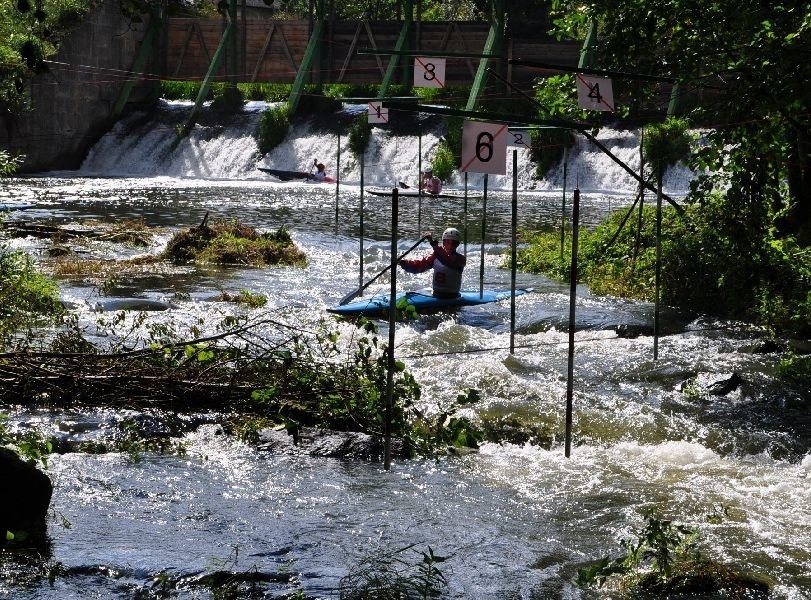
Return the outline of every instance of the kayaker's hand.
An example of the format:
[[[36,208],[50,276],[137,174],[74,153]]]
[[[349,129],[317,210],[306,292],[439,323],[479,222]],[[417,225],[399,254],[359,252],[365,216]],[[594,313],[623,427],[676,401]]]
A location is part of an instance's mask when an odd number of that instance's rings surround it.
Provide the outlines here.
[[[423,240],[428,241],[430,245],[434,243],[433,242],[432,232],[428,232],[424,233],[423,238]]]

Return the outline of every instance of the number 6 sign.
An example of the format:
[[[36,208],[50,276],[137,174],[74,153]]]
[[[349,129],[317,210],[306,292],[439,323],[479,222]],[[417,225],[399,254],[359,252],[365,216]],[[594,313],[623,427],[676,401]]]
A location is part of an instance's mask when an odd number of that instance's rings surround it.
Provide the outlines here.
[[[506,175],[506,153],[508,129],[506,124],[480,122],[476,121],[465,121],[463,125],[462,146],[462,160],[461,171],[466,172],[483,173],[499,175]]]
[[[423,88],[445,88],[445,70],[446,62],[444,58],[415,57],[414,62],[414,87]]]

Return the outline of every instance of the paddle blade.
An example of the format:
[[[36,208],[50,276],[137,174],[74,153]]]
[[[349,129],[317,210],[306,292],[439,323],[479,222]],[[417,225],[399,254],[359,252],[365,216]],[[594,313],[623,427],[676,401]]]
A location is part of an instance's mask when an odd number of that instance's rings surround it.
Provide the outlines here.
[[[350,302],[356,298],[363,290],[363,288],[359,288],[343,297],[339,302],[339,306],[342,306]]]

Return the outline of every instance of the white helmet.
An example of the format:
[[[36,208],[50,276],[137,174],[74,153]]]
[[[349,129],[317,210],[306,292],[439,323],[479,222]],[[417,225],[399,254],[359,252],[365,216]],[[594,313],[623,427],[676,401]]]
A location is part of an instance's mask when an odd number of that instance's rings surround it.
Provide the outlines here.
[[[442,236],[442,240],[451,240],[457,242],[461,242],[461,235],[458,229],[454,228],[448,228],[443,232]]]

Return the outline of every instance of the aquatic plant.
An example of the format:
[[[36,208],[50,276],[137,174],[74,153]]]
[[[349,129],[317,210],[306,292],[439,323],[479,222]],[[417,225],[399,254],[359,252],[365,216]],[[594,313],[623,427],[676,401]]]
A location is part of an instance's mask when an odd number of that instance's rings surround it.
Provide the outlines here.
[[[8,152],[6,150],[0,149],[0,177],[12,176],[24,159],[23,155],[13,156]]]
[[[243,289],[236,294],[234,294],[224,291],[212,299],[216,301],[231,302],[247,306],[251,308],[260,308],[267,304],[268,298],[263,294],[250,291],[251,290]]]
[[[339,587],[339,596],[341,600],[397,600],[424,599],[439,597],[447,584],[446,576],[438,566],[449,558],[435,554],[430,546],[425,553],[414,549],[416,544],[409,545],[392,551],[377,551],[363,558],[341,579]],[[415,552],[419,558],[417,562],[407,557]]]
[[[790,236],[777,241],[769,232],[757,232],[748,227],[745,214],[733,219],[728,216],[729,206],[725,196],[718,194],[709,197],[702,206],[690,205],[681,217],[669,206],[662,210],[661,298],[663,303],[686,312],[741,319],[766,325],[776,332],[791,332],[803,336],[811,331],[811,253]],[[616,211],[593,230],[581,228],[577,276],[595,294],[652,300],[654,291],[655,248],[655,207],[643,207],[639,219],[627,219],[629,211]],[[559,232],[549,231],[532,234],[527,245],[518,249],[516,262],[519,269],[540,273],[567,282],[570,274],[571,236],[567,236],[561,253]],[[717,226],[720,221],[728,222],[726,227]]]
[[[0,346],[8,346],[16,335],[31,331],[36,328],[56,323],[64,313],[64,308],[59,300],[57,286],[55,282],[41,273],[35,266],[33,260],[26,252],[10,250],[4,245],[0,243],[0,319]]]
[[[286,228],[282,227],[274,232],[260,233],[254,229],[236,221],[226,220],[215,221],[208,225],[205,218],[200,226],[175,234],[160,257],[180,263],[193,262],[204,264],[235,264],[257,266],[284,264],[285,265],[303,265],[306,261],[306,257],[293,242]]]
[[[263,155],[270,152],[284,141],[290,129],[289,108],[287,104],[283,104],[264,110],[258,122],[257,139],[259,151]]]
[[[354,120],[349,132],[349,149],[358,160],[365,153],[371,140],[371,128],[368,122],[368,118],[366,114],[362,114]]]
[[[596,585],[601,588],[609,578],[617,576],[620,580],[619,588],[627,592],[628,597],[657,597],[698,594],[704,597],[710,594],[721,594],[726,598],[767,598],[768,586],[751,578],[745,578],[724,565],[708,560],[700,554],[697,545],[698,529],[647,515],[644,528],[636,532],[636,539],[620,539],[620,545],[624,553],[613,559],[607,556],[600,559],[590,566],[579,570],[576,583],[582,586]]]

